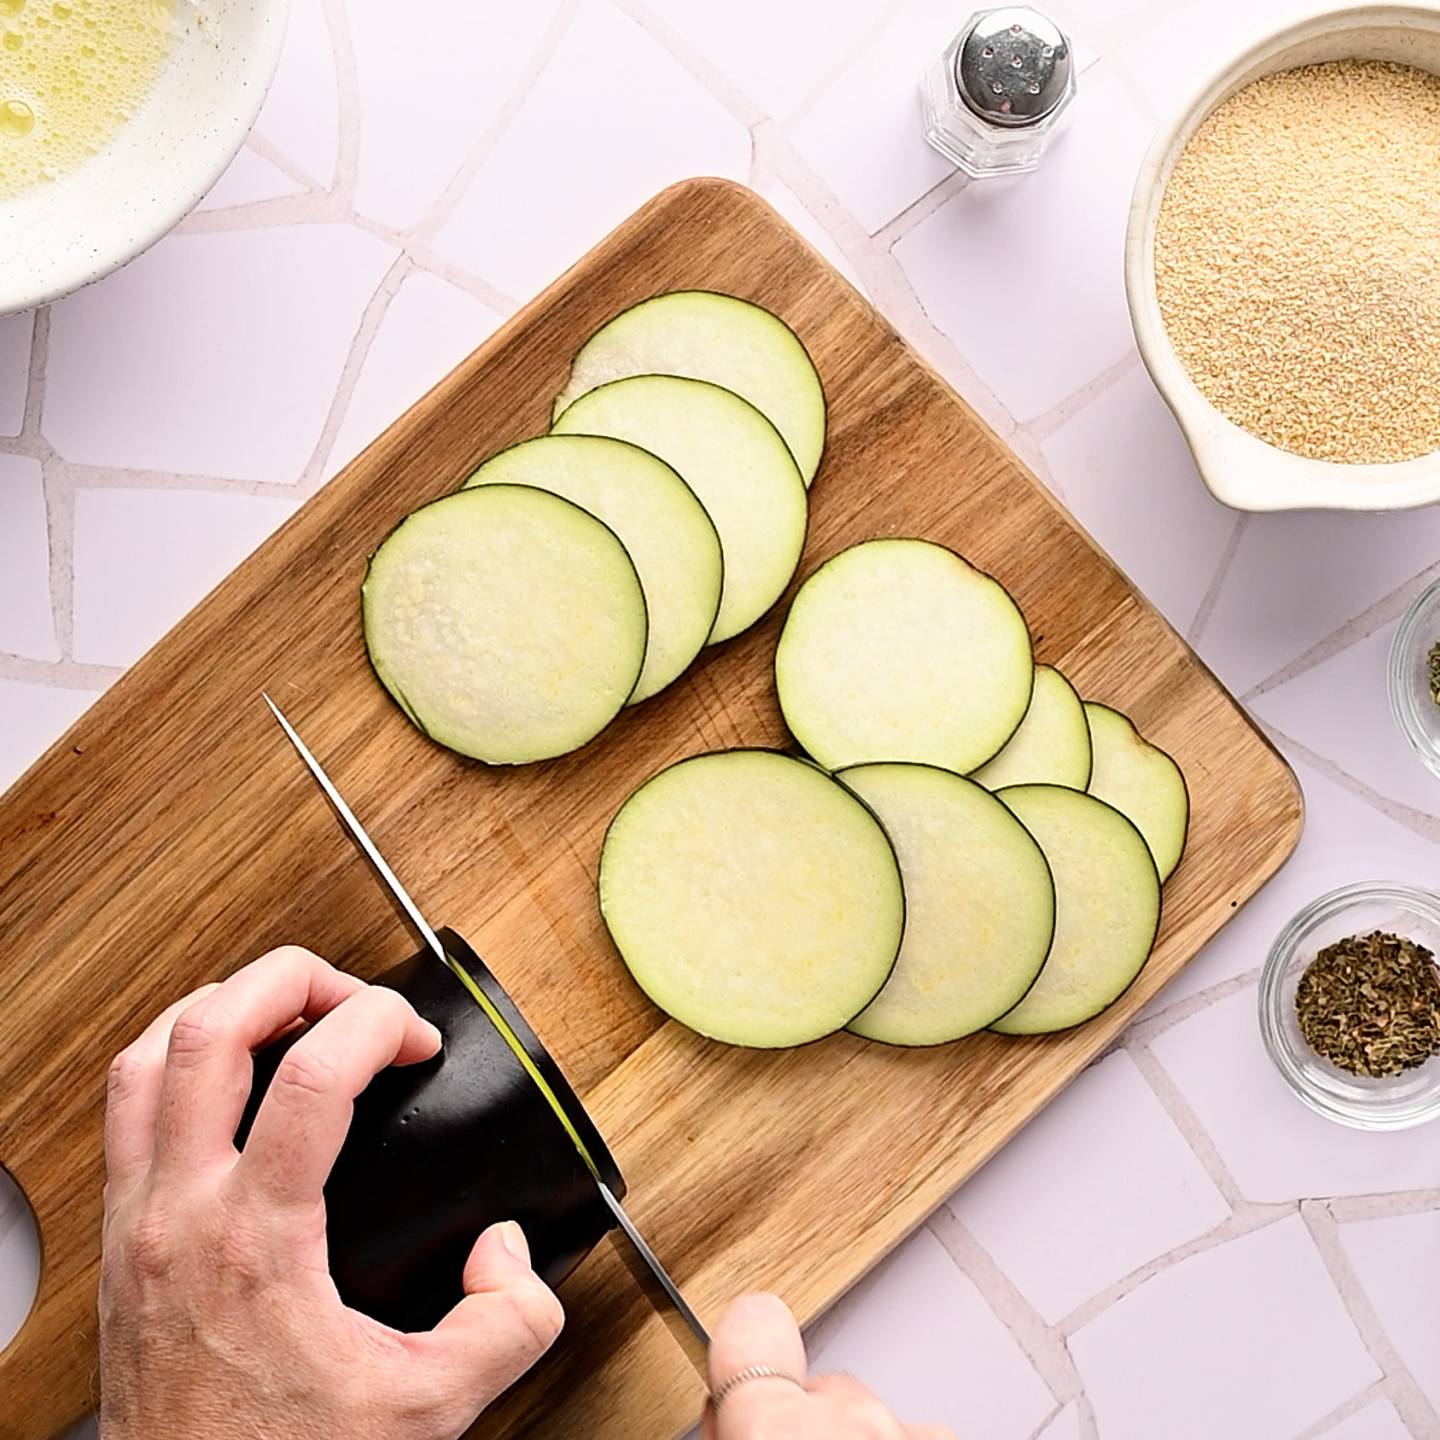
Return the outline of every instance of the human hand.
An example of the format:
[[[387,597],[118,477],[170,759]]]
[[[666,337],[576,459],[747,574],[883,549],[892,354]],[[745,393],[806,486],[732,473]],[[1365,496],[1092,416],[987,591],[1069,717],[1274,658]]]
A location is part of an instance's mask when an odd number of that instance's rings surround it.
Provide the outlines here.
[[[701,1440],[956,1440],[951,1431],[936,1425],[902,1425],[861,1383],[845,1375],[810,1376],[803,1342],[798,1326],[786,1306],[776,1296],[759,1294],[740,1297],[729,1306],[714,1331],[709,1357],[709,1379],[712,1393],[721,1396],[718,1405],[707,1406],[701,1429]],[[775,1377],[749,1379],[732,1387],[729,1382],[754,1367],[767,1367],[781,1373]]]
[[[494,1226],[478,1238],[464,1269],[464,1297],[431,1332],[398,1333],[343,1305],[328,1272],[323,1187],[349,1127],[354,1099],[383,1067],[431,1058],[441,1036],[397,992],[343,974],[308,952],[294,947],[273,951],[217,986],[208,986],[169,1008],[111,1064],[105,1126],[107,1173],[100,1307],[101,1440],[149,1440],[183,1434],[233,1440],[284,1435],[357,1440],[452,1440],[551,1346],[564,1322],[559,1302],[530,1268],[527,1243],[516,1224]],[[251,1052],[301,1019],[316,1022],[285,1056],[264,1098],[243,1153],[232,1142],[252,1085]]]

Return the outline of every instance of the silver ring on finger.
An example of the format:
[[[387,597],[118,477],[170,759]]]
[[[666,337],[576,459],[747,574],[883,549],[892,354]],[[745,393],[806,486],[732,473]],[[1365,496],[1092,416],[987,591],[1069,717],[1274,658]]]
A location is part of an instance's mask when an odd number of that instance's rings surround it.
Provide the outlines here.
[[[710,1396],[710,1406],[717,1412],[725,1399],[736,1389],[750,1382],[766,1379],[773,1379],[785,1381],[803,1390],[805,1385],[796,1377],[775,1367],[764,1365],[756,1365],[743,1368],[713,1390]]]

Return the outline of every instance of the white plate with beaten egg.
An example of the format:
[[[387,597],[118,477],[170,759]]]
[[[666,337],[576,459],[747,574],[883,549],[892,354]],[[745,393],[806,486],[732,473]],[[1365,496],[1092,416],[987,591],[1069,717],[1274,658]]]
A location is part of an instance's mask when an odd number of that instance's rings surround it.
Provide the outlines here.
[[[204,196],[242,144],[260,108],[276,67],[285,31],[287,0],[0,0],[0,310],[0,315],[48,302],[112,271],[158,240]]]

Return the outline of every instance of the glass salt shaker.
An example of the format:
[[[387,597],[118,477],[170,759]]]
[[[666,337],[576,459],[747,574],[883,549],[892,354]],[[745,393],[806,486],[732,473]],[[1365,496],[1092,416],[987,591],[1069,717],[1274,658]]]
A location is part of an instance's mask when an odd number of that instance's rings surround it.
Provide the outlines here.
[[[928,143],[973,178],[1030,171],[1036,167],[1062,113],[1076,92],[1071,47],[1066,35],[1048,18],[1030,7],[1012,6],[976,12],[938,59],[922,74],[921,89]]]

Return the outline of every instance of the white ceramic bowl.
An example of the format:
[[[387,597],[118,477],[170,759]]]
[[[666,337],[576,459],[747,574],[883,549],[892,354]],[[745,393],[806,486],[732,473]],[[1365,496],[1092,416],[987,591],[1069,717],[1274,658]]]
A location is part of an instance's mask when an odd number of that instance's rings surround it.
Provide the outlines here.
[[[205,195],[239,149],[255,119],[276,68],[284,36],[288,0],[176,0],[177,30],[174,47],[149,97],[98,156],[50,184],[0,203],[0,315],[48,302],[97,279],[130,260],[163,235]]]
[[[1162,126],[1143,161],[1132,201],[1126,239],[1125,272],[1128,303],[1140,353],[1158,389],[1180,423],[1207,488],[1223,503],[1242,510],[1330,509],[1372,511],[1402,509],[1440,501],[1440,453],[1390,464],[1342,464],[1303,457],[1274,447],[1236,426],[1207,400],[1186,373],[1165,332],[1155,292],[1154,241],[1157,214],[1174,162],[1201,121],[1230,94],[1263,75],[1305,64],[1352,58],[1392,61],[1440,72],[1440,10],[1420,4],[1354,5],[1294,22],[1254,45],[1202,85],[1174,119]]]

